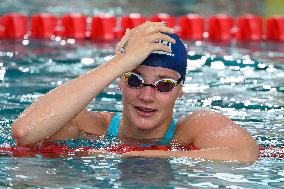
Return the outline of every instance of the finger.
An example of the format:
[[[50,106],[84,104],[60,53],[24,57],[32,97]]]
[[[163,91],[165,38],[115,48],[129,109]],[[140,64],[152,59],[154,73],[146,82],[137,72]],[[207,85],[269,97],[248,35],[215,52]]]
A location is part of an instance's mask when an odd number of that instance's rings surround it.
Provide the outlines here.
[[[125,36],[123,36],[120,41],[120,42],[117,43],[117,47],[122,47],[124,44],[125,43],[127,42],[127,37]]]
[[[150,34],[160,32],[172,34],[174,33],[174,30],[172,28],[165,26],[156,26],[154,27],[148,27],[146,31],[146,32]]]
[[[122,38],[120,42],[116,45],[116,53],[117,53],[121,52],[121,48],[125,46],[125,44],[129,41],[130,35],[130,29],[127,28],[125,34]]]
[[[124,37],[128,37],[128,39],[131,35],[131,29],[127,28],[125,31],[123,38]]]
[[[164,22],[154,22],[146,21],[146,22],[141,25],[140,24],[141,28],[145,29],[149,27],[153,27],[164,26],[167,24]]]
[[[161,40],[166,41],[170,43],[175,44],[176,42],[176,40],[172,38],[168,35],[161,33],[155,33],[151,35],[149,39],[150,42],[155,42]]]
[[[123,45],[123,41],[120,41],[116,46],[116,50],[119,50]]]
[[[123,47],[126,42],[127,44],[128,38],[122,38],[120,42],[118,43],[116,47],[119,48]]]
[[[167,33],[171,33],[175,32],[170,28],[166,29],[162,27],[166,27],[165,23],[163,22],[152,22],[148,21],[144,23],[132,29],[131,29],[130,33],[132,33],[132,35],[136,33],[145,32],[150,33],[148,34],[159,31],[158,27],[159,28],[163,28],[163,29],[160,30],[163,31]],[[150,29],[152,28],[158,28],[156,29]],[[146,31],[150,30],[149,31],[149,32]]]
[[[153,51],[164,51],[170,53],[172,53],[172,51],[170,47],[165,45],[161,43],[154,43],[150,46],[150,50]]]
[[[122,47],[123,47],[125,43],[121,41],[121,42],[118,43],[115,50],[116,52],[116,54],[118,54],[122,52]]]

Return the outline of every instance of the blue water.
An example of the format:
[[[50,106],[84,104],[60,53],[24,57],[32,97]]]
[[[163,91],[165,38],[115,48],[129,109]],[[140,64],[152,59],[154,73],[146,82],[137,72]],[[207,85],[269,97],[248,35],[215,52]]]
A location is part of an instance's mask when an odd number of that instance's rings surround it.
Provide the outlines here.
[[[40,153],[34,157],[11,157],[4,153],[2,153],[0,164],[0,187],[29,188],[42,188],[46,187],[55,188],[196,188],[281,188],[284,184],[284,159],[261,157],[253,165],[243,165],[235,163],[217,163],[208,161],[179,158],[154,159],[148,158],[127,158],[112,154],[87,157],[70,156],[57,158],[44,158]],[[174,114],[175,119],[200,108],[205,108],[220,112],[228,116],[244,128],[248,130],[260,145],[284,146],[284,54],[282,44],[261,42],[257,43],[237,44],[212,44],[204,42],[187,43],[189,49],[187,78],[184,87],[184,98],[176,103]],[[0,84],[0,147],[14,145],[10,132],[11,125],[20,113],[37,98],[57,86],[99,65],[111,57],[114,52],[113,43],[95,43],[87,41],[80,41],[55,39],[46,41],[28,40],[11,41],[7,40],[0,41],[0,63],[5,67],[6,73]],[[115,81],[91,103],[87,108],[94,111],[121,111],[121,94],[117,89]],[[68,146],[90,146],[97,147],[108,144],[110,140],[102,138],[96,141],[82,140],[67,141]]]

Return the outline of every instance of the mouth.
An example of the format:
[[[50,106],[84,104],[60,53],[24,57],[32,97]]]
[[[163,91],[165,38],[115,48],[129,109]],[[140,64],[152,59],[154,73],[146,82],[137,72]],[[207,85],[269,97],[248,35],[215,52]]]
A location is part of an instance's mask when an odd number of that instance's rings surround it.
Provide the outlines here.
[[[136,111],[137,109],[138,114],[142,116],[143,117],[147,117],[152,116],[156,111],[157,113],[157,109],[150,108],[141,106],[135,106]]]

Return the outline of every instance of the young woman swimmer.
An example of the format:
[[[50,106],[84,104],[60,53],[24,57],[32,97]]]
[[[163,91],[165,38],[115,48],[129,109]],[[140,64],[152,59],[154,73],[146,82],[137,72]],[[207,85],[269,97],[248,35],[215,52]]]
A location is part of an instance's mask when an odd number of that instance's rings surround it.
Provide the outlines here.
[[[258,146],[250,134],[231,120],[223,115],[205,110],[199,110],[183,117],[175,123],[173,119],[173,110],[176,99],[183,96],[182,85],[185,79],[187,60],[187,54],[184,44],[171,28],[160,22],[148,22],[128,31],[117,46],[117,53],[112,59],[87,73],[56,88],[38,99],[19,116],[12,126],[12,135],[18,145],[28,145],[43,141],[76,138],[83,132],[93,135],[107,135],[116,136],[122,141],[130,140],[145,141],[158,138],[161,144],[166,145],[174,142],[184,146],[192,145],[200,150],[190,151],[169,151],[155,150],[133,151],[124,154],[127,156],[162,157],[181,157],[198,158],[222,161],[237,161],[247,163],[255,161],[258,157]],[[85,108],[97,95],[118,77],[120,77],[118,84],[122,94],[123,109],[121,114],[117,114],[105,112],[89,112]]]

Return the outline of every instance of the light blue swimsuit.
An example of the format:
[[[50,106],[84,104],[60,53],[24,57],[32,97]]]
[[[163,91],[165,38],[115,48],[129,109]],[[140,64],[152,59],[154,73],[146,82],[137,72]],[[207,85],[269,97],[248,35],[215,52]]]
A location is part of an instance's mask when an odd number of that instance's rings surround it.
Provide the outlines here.
[[[112,118],[107,131],[107,135],[110,136],[114,137],[118,137],[119,130],[120,124],[121,114],[117,113],[116,112]],[[173,119],[164,137],[159,143],[160,144],[165,145],[169,145],[173,137],[176,126],[176,124],[174,120]]]

